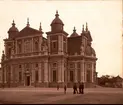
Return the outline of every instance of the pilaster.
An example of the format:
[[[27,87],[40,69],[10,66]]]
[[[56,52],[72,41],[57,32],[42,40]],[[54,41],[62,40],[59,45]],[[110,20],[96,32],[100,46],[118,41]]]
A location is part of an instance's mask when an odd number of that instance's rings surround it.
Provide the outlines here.
[[[47,59],[44,63],[44,82],[48,82],[48,62]]]
[[[64,60],[62,58],[61,67],[61,78],[62,76],[61,81],[62,82],[64,82]]]
[[[61,82],[61,62],[58,62],[58,70],[57,68],[58,74],[58,82]]]
[[[16,48],[15,46],[16,50],[16,52],[15,50],[16,54],[18,54],[18,50],[16,49],[18,49],[17,44],[17,39],[15,42],[16,46],[15,44]]]
[[[58,54],[61,54],[62,48],[61,44],[62,38],[61,40],[61,35],[58,35]]]
[[[74,82],[77,83],[77,62],[73,63],[75,64],[74,75]]]
[[[49,78],[49,82],[51,82],[51,63],[49,61],[48,66],[48,72]]]
[[[35,73],[34,64],[32,62],[32,83],[34,83],[35,79]]]
[[[84,60],[82,60],[81,63],[81,72],[80,70],[81,74],[81,82],[84,82],[85,78],[84,80],[85,77],[84,72]]]
[[[92,61],[92,84],[94,81],[94,63]]]
[[[42,81],[41,78],[41,72],[42,74],[41,69],[42,71],[41,66],[41,62],[39,62],[39,83],[43,82]]]
[[[87,67],[86,69],[87,65],[86,67],[86,62],[84,62],[84,82],[88,82],[86,80],[87,75],[86,77],[87,73]]]

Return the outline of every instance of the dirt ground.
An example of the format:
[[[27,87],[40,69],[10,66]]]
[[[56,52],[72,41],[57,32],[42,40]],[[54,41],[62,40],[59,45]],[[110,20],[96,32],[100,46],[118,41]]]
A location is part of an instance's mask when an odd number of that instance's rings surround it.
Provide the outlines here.
[[[84,90],[84,94],[73,94],[73,92],[72,88],[68,88],[67,90],[67,94],[64,94],[64,92],[62,88],[60,88],[57,92],[57,89],[55,88],[6,88],[4,89],[0,89],[0,103],[3,104],[37,104],[47,104],[45,103],[54,104],[88,104],[123,104],[123,88],[87,88]]]

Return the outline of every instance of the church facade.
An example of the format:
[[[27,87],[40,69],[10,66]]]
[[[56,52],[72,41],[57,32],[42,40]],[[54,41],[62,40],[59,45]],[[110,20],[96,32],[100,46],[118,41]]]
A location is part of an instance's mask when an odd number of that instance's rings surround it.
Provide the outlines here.
[[[1,62],[1,86],[8,87],[30,86],[41,87],[55,87],[59,84],[60,88],[61,86],[62,88],[65,83],[68,87],[72,87],[73,83],[84,82],[86,87],[91,87],[95,86],[96,82],[96,78],[97,74],[96,69],[96,62],[97,60],[95,50],[91,47],[92,39],[91,35],[86,22],[86,26],[84,29],[84,24],[82,30],[81,35],[78,35],[76,31],[75,26],[73,32],[68,38],[68,33],[64,31],[64,24],[60,18],[59,17],[58,10],[55,15],[55,19],[52,22],[50,26],[51,26],[51,31],[47,32],[46,31],[47,37],[47,38],[43,37],[43,32],[40,24],[39,30],[30,27],[29,21],[28,19],[27,26],[20,31],[15,26],[15,24],[13,20],[12,27],[9,29],[8,34],[8,38],[4,39],[4,43],[5,49],[3,52]]]

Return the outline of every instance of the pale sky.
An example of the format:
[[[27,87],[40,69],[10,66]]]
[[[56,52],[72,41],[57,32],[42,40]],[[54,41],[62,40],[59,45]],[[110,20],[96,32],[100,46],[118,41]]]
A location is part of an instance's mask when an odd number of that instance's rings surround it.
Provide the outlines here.
[[[65,25],[64,24],[64,29],[69,35],[73,33],[73,28],[75,25],[78,34],[82,33],[82,25],[86,23],[87,22],[88,23],[88,27],[91,33],[93,40],[92,45],[96,52],[97,58],[98,58],[97,62],[96,71],[98,72],[98,76],[105,75],[105,74],[117,76],[118,75],[122,76],[123,72],[122,67],[122,37],[122,1],[120,0],[102,0],[104,1],[98,0],[77,1],[73,1],[67,0],[69,1],[60,0],[62,1],[44,0],[33,0],[18,0],[14,1],[10,0],[0,0],[0,57],[1,57],[4,46],[3,39],[7,38],[8,37],[8,33],[7,32],[11,26],[13,19],[15,20],[16,26],[19,30],[19,31],[23,29],[26,25],[27,23],[27,19],[29,16],[30,27],[37,29],[39,29],[39,25],[41,21],[42,25],[43,32],[47,32],[50,31],[50,25],[52,21],[55,17],[56,10],[58,10],[60,19],[62,20]],[[43,37],[46,37],[46,34],[44,33]]]

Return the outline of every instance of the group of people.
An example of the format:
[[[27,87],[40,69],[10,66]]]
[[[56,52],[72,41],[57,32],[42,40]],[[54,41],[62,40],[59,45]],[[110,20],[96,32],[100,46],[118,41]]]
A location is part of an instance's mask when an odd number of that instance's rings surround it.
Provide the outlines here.
[[[84,83],[82,82],[83,83],[79,83],[79,93],[78,91],[76,82],[74,85],[73,88],[73,94],[84,94]]]
[[[82,82],[83,83],[79,83],[79,93],[78,91],[77,87],[78,88],[76,83],[74,83],[73,88],[73,94],[84,94],[84,83]],[[66,94],[67,87],[68,86],[64,85],[64,93]],[[59,85],[57,85],[57,90],[59,90]]]

